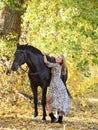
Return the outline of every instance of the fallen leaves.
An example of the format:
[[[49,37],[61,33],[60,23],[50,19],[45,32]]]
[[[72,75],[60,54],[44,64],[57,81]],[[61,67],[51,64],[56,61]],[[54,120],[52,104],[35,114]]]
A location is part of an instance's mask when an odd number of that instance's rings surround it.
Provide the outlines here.
[[[37,121],[34,121],[32,115],[33,109],[29,101],[29,100],[26,99],[21,97],[20,98],[18,97],[20,102],[21,103],[17,105],[17,103],[13,106],[6,104],[9,102],[5,103],[4,101],[4,109],[3,107],[1,108],[0,106],[0,130],[36,130],[71,130],[97,130],[98,126],[98,119],[97,117],[98,113],[96,107],[90,109],[86,108],[85,111],[86,112],[81,111],[78,106],[74,106],[74,107],[72,106],[70,112],[69,117],[64,117],[63,122],[63,124],[54,123],[50,123],[50,119],[48,115],[47,117],[47,121],[46,123],[42,123],[41,119],[42,117],[42,109],[40,105],[39,108],[39,117]],[[75,107],[78,109],[75,109],[73,108]],[[75,104],[71,104],[73,105]]]

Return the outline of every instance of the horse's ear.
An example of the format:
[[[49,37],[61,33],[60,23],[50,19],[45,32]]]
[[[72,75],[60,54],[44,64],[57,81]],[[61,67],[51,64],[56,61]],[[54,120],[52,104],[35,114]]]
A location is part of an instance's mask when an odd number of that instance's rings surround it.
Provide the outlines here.
[[[28,46],[28,43],[26,43],[25,46]]]
[[[17,47],[21,46],[19,45],[21,44],[17,43]]]
[[[20,44],[18,42],[17,45],[17,50],[19,48]]]

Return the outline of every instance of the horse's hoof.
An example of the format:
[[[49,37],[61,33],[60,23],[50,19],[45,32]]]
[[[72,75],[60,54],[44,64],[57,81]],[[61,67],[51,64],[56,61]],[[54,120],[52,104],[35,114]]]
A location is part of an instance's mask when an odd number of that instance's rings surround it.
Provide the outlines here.
[[[38,120],[38,116],[37,116],[32,119],[36,121]]]
[[[46,123],[46,120],[42,120],[42,123]]]

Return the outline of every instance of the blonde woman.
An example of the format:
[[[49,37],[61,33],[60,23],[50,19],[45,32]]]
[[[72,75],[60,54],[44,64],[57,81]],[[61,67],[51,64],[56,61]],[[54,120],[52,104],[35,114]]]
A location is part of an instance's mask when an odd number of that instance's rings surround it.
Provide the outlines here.
[[[58,123],[62,123],[63,115],[66,115],[67,117],[70,107],[70,98],[67,91],[66,87],[60,77],[62,72],[63,75],[64,73],[65,75],[67,67],[66,65],[65,58],[62,56],[61,55],[59,56],[55,59],[56,63],[50,63],[47,59],[45,55],[44,56],[44,62],[47,66],[51,68],[51,72],[52,76],[51,75],[51,80],[49,88],[48,96],[46,98],[46,108],[48,112],[51,119],[51,123],[56,122],[56,118],[53,113],[52,110],[55,109],[58,111],[59,111]]]

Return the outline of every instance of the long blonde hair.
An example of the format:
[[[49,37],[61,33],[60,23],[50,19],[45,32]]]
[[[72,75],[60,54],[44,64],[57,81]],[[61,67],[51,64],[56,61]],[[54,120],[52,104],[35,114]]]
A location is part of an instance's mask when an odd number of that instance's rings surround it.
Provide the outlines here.
[[[61,74],[64,75],[67,73],[67,66],[65,58],[63,55],[61,55],[62,59],[62,64],[61,62],[62,67]]]

